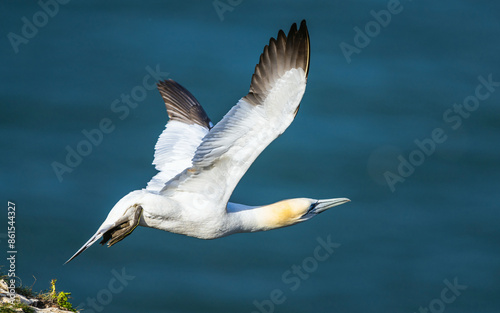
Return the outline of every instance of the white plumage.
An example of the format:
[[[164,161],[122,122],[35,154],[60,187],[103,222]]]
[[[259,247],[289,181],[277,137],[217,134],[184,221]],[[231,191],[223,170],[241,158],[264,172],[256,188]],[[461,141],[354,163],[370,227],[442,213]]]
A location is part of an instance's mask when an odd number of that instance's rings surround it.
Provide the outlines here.
[[[290,125],[296,115],[306,87],[309,64],[309,37],[305,21],[301,22],[299,31],[294,23],[287,36],[280,30],[276,39],[272,38],[266,46],[255,69],[249,93],[245,96],[214,126],[195,97],[179,84],[171,80],[160,82],[158,87],[163,98],[170,118],[155,147],[154,164],[159,173],[152,178],[145,189],[133,191],[124,197],[115,205],[102,225],[83,247],[66,262],[70,261],[102,237],[101,243],[110,246],[125,238],[139,225],[204,239],[213,239],[240,232],[262,231],[291,225],[307,220],[331,207],[347,202],[347,198],[320,200],[301,198],[285,200],[267,206],[249,206],[227,202],[238,182],[261,152]]]
[[[158,192],[165,187],[165,183],[187,168],[192,165],[191,159],[194,155],[196,150],[204,137],[210,131],[205,127],[195,124],[189,125],[175,120],[169,122],[159,138],[155,146],[155,151],[153,164],[160,173],[154,176],[148,184],[146,189]]]

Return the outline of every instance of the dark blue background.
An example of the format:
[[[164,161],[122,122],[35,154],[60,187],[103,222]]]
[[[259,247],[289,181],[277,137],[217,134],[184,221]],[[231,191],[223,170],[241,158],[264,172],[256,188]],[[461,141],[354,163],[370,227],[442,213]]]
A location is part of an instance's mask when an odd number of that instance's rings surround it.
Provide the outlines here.
[[[480,76],[500,81],[498,50],[500,4],[494,1],[402,1],[386,26],[376,26],[372,11],[387,10],[389,1],[231,1],[236,5],[219,16],[211,1],[172,2],[160,1],[70,1],[44,22],[42,13],[37,34],[14,49],[9,40],[10,32],[22,36],[23,17],[30,21],[42,8],[35,2],[4,1],[0,4],[1,46],[0,54],[1,186],[4,211],[1,215],[1,248],[6,251],[7,200],[17,203],[17,273],[25,285],[31,285],[36,276],[35,290],[48,288],[50,279],[58,278],[57,288],[71,291],[74,303],[92,313],[87,298],[101,298],[103,312],[257,312],[254,301],[266,304],[273,289],[281,290],[286,300],[273,308],[277,312],[417,312],[420,306],[450,312],[498,312],[500,306],[498,277],[500,273],[499,190],[499,86],[458,122],[457,113],[445,113],[475,94]],[[61,265],[94,233],[114,204],[129,191],[142,188],[156,172],[151,164],[155,143],[168,118],[157,90],[148,91],[124,119],[110,108],[113,102],[142,84],[148,67],[157,67],[190,90],[204,106],[212,121],[217,122],[248,90],[253,69],[268,38],[306,18],[311,38],[311,61],[308,85],[298,116],[290,128],[259,157],[233,194],[232,201],[257,205],[302,196],[316,198],[349,197],[352,201],[303,224],[269,232],[237,235],[213,241],[205,241],[140,227],[126,240],[109,249],[95,245],[67,266]],[[52,167],[53,162],[65,163],[66,146],[74,148],[85,138],[81,131],[95,129],[104,118],[110,119],[114,129],[60,182]],[[341,244],[328,259],[319,263],[295,291],[282,278],[283,273],[313,257],[318,238]],[[397,175],[401,158],[408,160],[411,154],[420,164],[392,190],[383,174],[389,171]],[[339,46],[343,43],[355,46],[356,26],[364,32],[367,25],[371,41],[347,59]],[[421,153],[415,141],[430,138],[437,127],[447,136],[428,156]],[[468,288],[447,304],[440,299],[447,281],[456,280]],[[135,277],[118,291],[112,270],[123,271]]]

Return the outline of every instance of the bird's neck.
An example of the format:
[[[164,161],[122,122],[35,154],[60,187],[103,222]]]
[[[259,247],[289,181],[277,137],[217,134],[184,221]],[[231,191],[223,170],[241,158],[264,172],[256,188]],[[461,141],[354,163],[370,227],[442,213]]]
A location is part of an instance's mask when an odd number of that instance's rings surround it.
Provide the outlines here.
[[[300,198],[292,199],[280,201],[272,204],[261,206],[248,206],[240,204],[228,203],[227,210],[228,219],[237,232],[249,232],[262,231],[289,226],[303,221],[302,218],[310,206],[310,202],[306,199]]]

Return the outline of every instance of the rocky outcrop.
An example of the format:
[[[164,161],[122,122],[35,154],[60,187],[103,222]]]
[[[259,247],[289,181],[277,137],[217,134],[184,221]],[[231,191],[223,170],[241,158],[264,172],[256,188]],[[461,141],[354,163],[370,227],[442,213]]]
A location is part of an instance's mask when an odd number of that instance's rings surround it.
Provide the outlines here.
[[[72,312],[56,307],[54,304],[35,297],[30,298],[22,295],[16,294],[14,303],[23,304],[26,311],[26,307],[32,308],[32,312],[49,313],[65,313]],[[23,308],[19,306],[14,305],[10,305],[11,301],[7,283],[2,279],[0,281],[0,308],[9,308],[16,312],[23,312]]]

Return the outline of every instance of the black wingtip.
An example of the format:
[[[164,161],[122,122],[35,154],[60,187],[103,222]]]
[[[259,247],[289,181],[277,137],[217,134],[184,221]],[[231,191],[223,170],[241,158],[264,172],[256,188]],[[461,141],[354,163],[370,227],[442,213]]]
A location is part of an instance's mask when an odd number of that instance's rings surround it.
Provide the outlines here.
[[[297,23],[292,24],[287,36],[280,30],[277,37],[269,39],[269,45],[266,45],[253,74],[249,92],[245,97],[246,100],[255,105],[260,104],[266,98],[269,91],[269,85],[271,85],[288,70],[292,68],[303,68],[306,80],[309,72],[310,56],[310,41],[305,18],[300,24],[300,27],[297,31]]]
[[[308,77],[310,61],[310,40],[305,18],[301,22],[300,27],[298,31],[298,34],[299,38],[300,38],[306,42],[305,49],[304,53],[307,55],[306,68],[304,69],[306,74],[306,78]]]
[[[178,83],[171,79],[168,79],[163,81],[159,81],[157,84],[158,89],[165,103],[168,114],[171,120],[176,120],[188,124],[196,124],[210,129],[212,124],[205,111],[196,99],[188,90]]]

